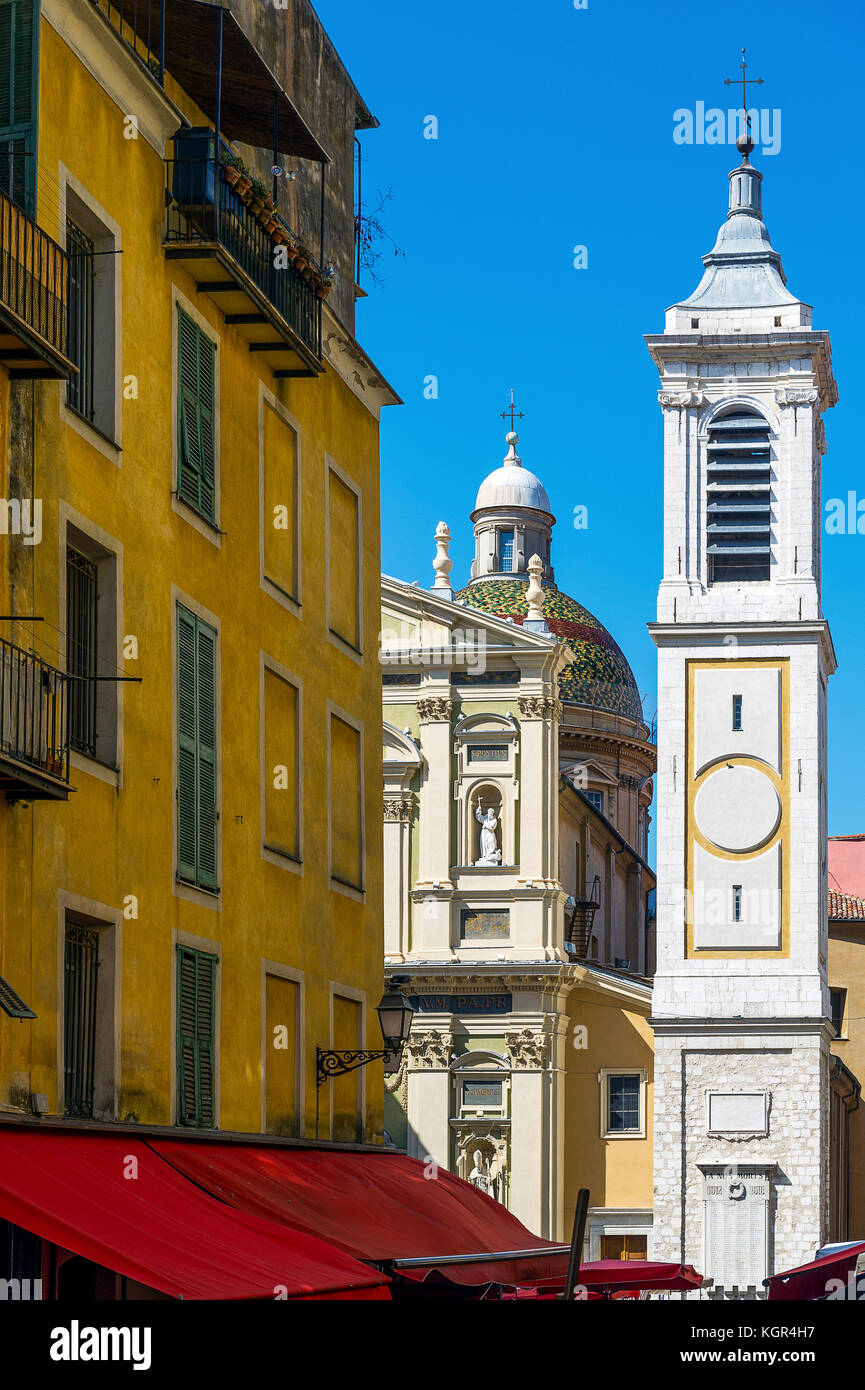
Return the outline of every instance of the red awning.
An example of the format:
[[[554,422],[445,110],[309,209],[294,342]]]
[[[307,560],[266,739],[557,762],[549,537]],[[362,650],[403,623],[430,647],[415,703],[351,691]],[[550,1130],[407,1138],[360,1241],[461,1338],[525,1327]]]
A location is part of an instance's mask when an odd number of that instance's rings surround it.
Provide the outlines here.
[[[246,1213],[288,1224],[296,1230],[320,1236],[354,1257],[392,1266],[397,1275],[419,1281],[435,1275],[460,1285],[530,1283],[547,1278],[565,1278],[569,1248],[535,1237],[503,1206],[473,1186],[440,1168],[434,1179],[421,1161],[385,1151],[377,1154],[253,1146],[226,1146],[206,1142],[154,1139],[149,1141],[154,1149],[202,1187]]]
[[[666,1291],[699,1289],[704,1279],[692,1266],[666,1262],[635,1260],[604,1260],[581,1263],[576,1285],[589,1290],[589,1299],[602,1298],[622,1299],[638,1297],[642,1291]],[[536,1282],[531,1288],[517,1290],[517,1297],[552,1297],[565,1286],[561,1279]]]
[[[316,1237],[241,1213],[199,1190],[137,1137],[19,1128],[0,1129],[0,1217],[85,1258],[178,1299],[389,1298],[387,1279]]]
[[[812,1301],[824,1298],[838,1286],[837,1282],[846,1283],[851,1272],[855,1270],[859,1255],[865,1256],[865,1241],[790,1270],[771,1276],[768,1280],[768,1300]]]

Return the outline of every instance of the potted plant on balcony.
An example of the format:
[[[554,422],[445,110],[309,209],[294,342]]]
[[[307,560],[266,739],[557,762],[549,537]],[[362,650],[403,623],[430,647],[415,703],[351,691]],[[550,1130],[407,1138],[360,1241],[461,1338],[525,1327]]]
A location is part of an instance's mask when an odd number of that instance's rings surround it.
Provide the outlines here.
[[[315,295],[322,301],[326,300],[333,286],[335,278],[335,271],[333,266],[329,265],[319,274],[315,288]]]
[[[231,188],[235,188],[241,176],[243,167],[241,159],[223,148],[220,148],[220,162],[222,178]]]
[[[296,253],[295,258],[295,267],[300,273],[305,275],[310,268],[312,263],[312,255],[308,247],[299,235],[296,240],[295,249]]]
[[[252,182],[251,197],[249,204],[250,210],[254,216],[258,217],[259,213],[264,206],[267,198],[267,189],[263,182],[258,178],[254,178]]]

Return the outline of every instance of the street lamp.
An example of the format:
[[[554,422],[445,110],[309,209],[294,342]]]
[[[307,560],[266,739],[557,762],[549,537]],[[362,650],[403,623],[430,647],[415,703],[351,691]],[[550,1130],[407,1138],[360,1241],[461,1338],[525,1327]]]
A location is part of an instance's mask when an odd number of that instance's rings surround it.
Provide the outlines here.
[[[330,1078],[347,1073],[376,1060],[396,1061],[403,1051],[410,1032],[414,1007],[410,1000],[396,987],[385,992],[376,1010],[385,1047],[380,1050],[341,1050],[316,1048],[316,1138],[319,1130],[319,1091],[323,1083]]]

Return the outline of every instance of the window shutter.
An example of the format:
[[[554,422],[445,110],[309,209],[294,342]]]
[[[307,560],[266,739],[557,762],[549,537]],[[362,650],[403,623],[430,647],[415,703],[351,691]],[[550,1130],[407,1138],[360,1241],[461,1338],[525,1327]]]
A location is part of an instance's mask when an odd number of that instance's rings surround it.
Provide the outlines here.
[[[196,788],[196,767],[197,759],[195,679],[196,623],[194,616],[179,606],[177,613],[178,707],[178,786],[177,790],[178,872],[181,878],[194,882],[196,878],[196,848],[198,837],[198,814]]]
[[[198,835],[197,851],[198,883],[214,889],[217,885],[216,792],[216,706],[215,673],[216,641],[213,631],[199,622],[197,626],[197,756],[198,778],[197,827]]]
[[[179,463],[177,489],[179,497],[211,521],[215,518],[215,445],[214,441],[215,389],[215,344],[204,334],[182,308],[178,308],[178,397]]]
[[[177,1057],[178,1071],[178,1122],[184,1125],[213,1128],[215,1115],[214,1098],[215,990],[217,958],[185,947],[178,947]]]
[[[201,473],[201,512],[212,521],[215,516],[215,449],[214,438],[215,344],[199,331],[199,430]]]
[[[179,604],[177,612],[178,694],[178,774],[177,797],[178,819],[178,874],[180,878],[212,890],[217,891],[217,808],[216,788],[217,766],[216,730],[216,632]]]
[[[0,188],[31,215],[35,215],[38,69],[39,0],[0,0]]]

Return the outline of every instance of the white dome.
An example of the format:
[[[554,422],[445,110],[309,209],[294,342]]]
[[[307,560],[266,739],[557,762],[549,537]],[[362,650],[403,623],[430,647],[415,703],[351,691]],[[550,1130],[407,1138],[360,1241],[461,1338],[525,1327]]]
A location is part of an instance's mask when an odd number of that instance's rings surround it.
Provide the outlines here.
[[[496,468],[482,483],[477,496],[475,510],[493,507],[528,507],[549,513],[551,509],[548,494],[536,475],[517,463]]]
[[[512,432],[507,435],[509,450],[501,466],[489,475],[482,483],[477,496],[475,511],[498,507],[528,507],[551,514],[551,508],[548,494],[537,476],[522,466],[520,458],[516,453],[517,435]]]

